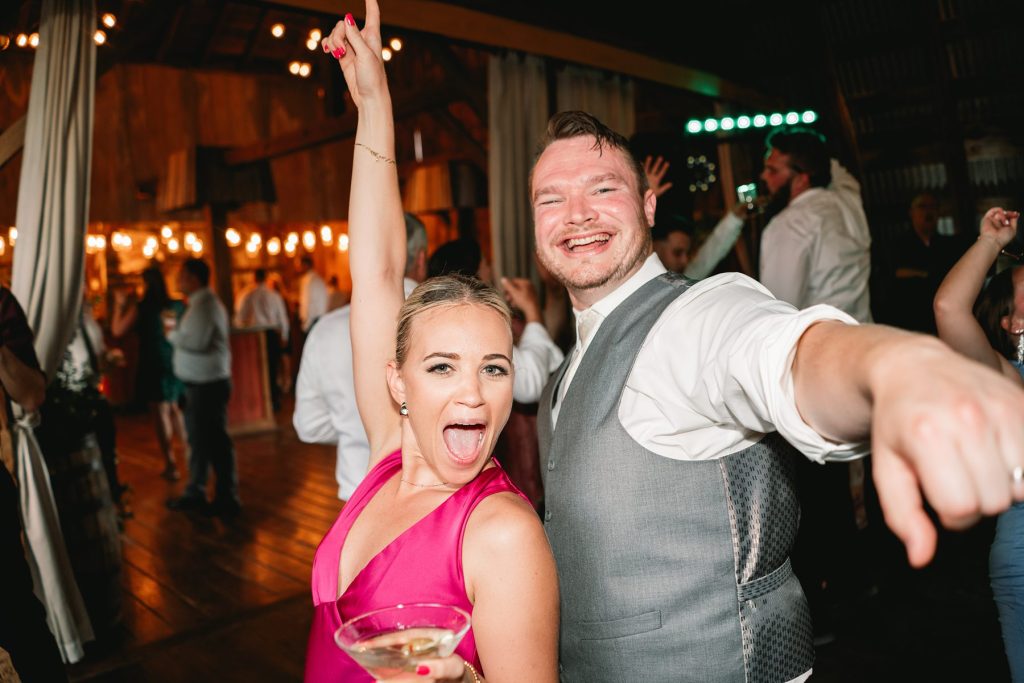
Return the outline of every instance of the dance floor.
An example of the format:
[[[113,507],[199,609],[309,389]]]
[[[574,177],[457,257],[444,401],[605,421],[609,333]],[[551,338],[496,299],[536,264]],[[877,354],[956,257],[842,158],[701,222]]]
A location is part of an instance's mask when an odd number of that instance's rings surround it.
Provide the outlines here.
[[[342,506],[335,496],[333,448],[299,443],[290,424],[291,406],[286,402],[276,434],[235,439],[244,512],[231,522],[165,510],[164,500],[182,487],[159,478],[162,467],[150,420],[139,414],[117,418],[121,478],[132,486],[131,503],[135,516],[124,523],[123,618],[119,625],[87,649],[87,659],[69,668],[72,682],[109,683],[285,682],[301,680],[310,615],[309,574],[314,548]],[[1009,681],[994,609],[984,576],[985,532],[945,539],[943,559],[927,573],[897,571],[881,577],[879,593],[845,601],[833,610],[835,642],[819,647],[813,682],[833,683],[860,681]]]

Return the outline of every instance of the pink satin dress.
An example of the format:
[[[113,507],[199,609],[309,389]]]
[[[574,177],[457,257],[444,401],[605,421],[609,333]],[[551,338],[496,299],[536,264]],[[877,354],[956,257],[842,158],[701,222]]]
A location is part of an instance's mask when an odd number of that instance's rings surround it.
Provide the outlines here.
[[[334,643],[333,634],[343,622],[365,612],[401,603],[424,602],[447,604],[459,607],[472,614],[473,606],[467,597],[462,568],[462,544],[466,524],[477,504],[489,495],[502,492],[512,492],[529,501],[511,482],[499,465],[485,470],[391,542],[360,571],[341,596],[337,595],[340,554],[349,529],[375,493],[401,469],[401,453],[397,450],[377,464],[357,488],[318,547],[313,560],[312,589],[314,612],[307,648],[304,680],[308,683],[340,682],[349,683],[372,683],[372,677]],[[473,632],[471,628],[455,651],[480,669]]]

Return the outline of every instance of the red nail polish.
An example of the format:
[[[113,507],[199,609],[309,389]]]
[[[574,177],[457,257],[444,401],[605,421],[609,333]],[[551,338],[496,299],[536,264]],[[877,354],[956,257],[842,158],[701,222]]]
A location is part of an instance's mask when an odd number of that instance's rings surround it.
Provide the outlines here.
[[[345,21],[351,26],[355,26],[354,16],[350,13],[345,14]]]
[[[429,667],[425,665],[419,665],[416,669],[416,674],[422,676],[429,675],[430,671]]]
[[[327,43],[323,43],[322,47],[324,52],[326,53],[330,53],[330,49]]]
[[[339,47],[338,49],[332,52],[333,58],[339,59],[344,56],[346,52],[343,47]]]

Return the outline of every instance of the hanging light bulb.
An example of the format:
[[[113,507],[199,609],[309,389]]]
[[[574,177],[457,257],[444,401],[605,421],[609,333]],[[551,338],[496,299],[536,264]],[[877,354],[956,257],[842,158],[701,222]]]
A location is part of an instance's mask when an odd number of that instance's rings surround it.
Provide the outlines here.
[[[306,40],[306,46],[308,50],[312,51],[316,50],[319,44],[319,39],[315,39],[311,37]]]
[[[282,248],[281,240],[277,237],[273,237],[268,240],[266,244],[266,248],[268,255],[275,256],[279,254]]]
[[[114,14],[108,12],[103,14],[101,20],[104,26],[108,28],[113,28],[116,24],[116,18]]]
[[[160,234],[161,237],[165,242],[171,238],[173,234],[173,230],[170,226],[165,224],[161,227]]]
[[[288,68],[289,72],[294,75],[298,75],[301,68],[301,63],[297,61],[293,61],[289,63]]]
[[[97,250],[102,251],[106,250],[107,242],[105,235],[96,235],[95,242]]]
[[[1,235],[0,237],[0,256],[3,256],[6,252],[6,241]]]
[[[290,232],[287,236],[286,243],[294,244],[298,244],[299,240],[299,235],[295,232]]]
[[[17,46],[23,48],[27,46],[29,38],[25,33],[19,33],[16,37],[15,42]]]
[[[285,253],[289,256],[294,256],[297,247],[295,242],[287,241],[284,245],[284,249]]]
[[[270,31],[273,37],[278,38],[278,39],[283,37],[285,33],[285,28],[284,24],[280,23],[276,23],[271,26]]]
[[[234,228],[228,228],[225,232],[225,240],[227,244],[231,247],[237,247],[241,242],[241,236],[239,232]]]
[[[263,244],[262,236],[258,233],[255,232],[250,235],[249,243],[254,244],[259,248]]]
[[[14,247],[18,237],[18,230],[15,226],[11,226],[8,233],[9,237],[10,246]]]
[[[167,243],[167,247],[170,253],[176,253],[180,250],[180,245],[178,239],[171,237]]]
[[[393,56],[392,50],[388,47],[384,47],[382,50],[382,57],[383,61],[387,62],[391,60]]]
[[[328,245],[332,244],[333,240],[333,232],[330,226],[325,224],[321,226],[320,231],[320,237],[321,241],[324,245]]]
[[[300,64],[298,75],[303,78],[305,78],[309,76],[311,72],[311,64],[304,62]]]
[[[156,247],[151,245],[147,243],[143,248],[143,255],[147,258],[151,258],[155,255],[156,251]]]
[[[102,45],[106,43],[107,37],[106,33],[101,29],[97,29],[94,34],[93,38],[96,45]]]
[[[158,240],[154,237],[151,236],[146,238],[144,245],[144,249],[148,248],[154,251],[158,248]]]
[[[196,234],[192,232],[186,232],[184,236],[184,246],[190,249],[197,239]]]
[[[338,251],[342,252],[346,252],[349,247],[349,236],[344,233],[338,236],[337,245]]]
[[[245,245],[245,250],[250,256],[254,256],[259,252],[260,248],[260,244],[256,242],[250,241]]]
[[[193,254],[197,255],[197,256],[201,254],[204,246],[202,241],[199,239],[195,239],[189,246],[189,248]]]
[[[397,37],[390,39],[389,44],[392,50],[395,52],[401,51],[402,47],[403,47],[403,43],[401,39]]]
[[[28,43],[30,47],[34,48],[38,47],[39,41],[39,36],[38,32],[34,32],[29,35],[28,39]]]
[[[309,39],[318,42],[322,39],[322,34],[321,29],[315,28],[310,30],[309,35]]]
[[[308,230],[303,233],[302,238],[302,243],[304,247],[307,251],[311,251],[315,248],[316,242],[316,235],[312,230]]]

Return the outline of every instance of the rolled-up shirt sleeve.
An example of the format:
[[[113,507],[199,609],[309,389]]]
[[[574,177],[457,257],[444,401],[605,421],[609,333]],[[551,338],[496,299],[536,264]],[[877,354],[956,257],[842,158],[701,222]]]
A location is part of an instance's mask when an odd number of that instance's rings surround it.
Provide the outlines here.
[[[646,339],[625,387],[619,411],[620,420],[631,436],[655,452],[670,458],[693,460],[714,459],[743,449],[775,430],[807,457],[818,462],[853,459],[867,454],[867,443],[836,443],[817,434],[801,417],[796,404],[792,373],[796,347],[803,333],[815,323],[828,320],[857,324],[850,316],[830,306],[818,305],[801,311],[775,298],[758,282],[738,274],[723,274],[698,283],[668,307]]]

